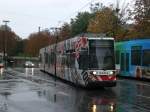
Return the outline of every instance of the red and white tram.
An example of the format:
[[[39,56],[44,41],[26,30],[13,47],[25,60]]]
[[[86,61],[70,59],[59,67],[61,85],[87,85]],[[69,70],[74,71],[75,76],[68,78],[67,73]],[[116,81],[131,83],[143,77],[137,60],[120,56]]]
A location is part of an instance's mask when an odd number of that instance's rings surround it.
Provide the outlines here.
[[[40,49],[40,56],[41,62],[40,66],[41,70],[56,76],[57,77],[70,82],[76,85],[78,85],[86,87],[93,87],[97,86],[106,87],[111,87],[116,86],[115,62],[114,47],[114,39],[109,37],[102,37],[98,35],[94,34],[85,34],[81,36],[77,36],[73,38],[65,40],[56,44],[51,45],[44,48]]]

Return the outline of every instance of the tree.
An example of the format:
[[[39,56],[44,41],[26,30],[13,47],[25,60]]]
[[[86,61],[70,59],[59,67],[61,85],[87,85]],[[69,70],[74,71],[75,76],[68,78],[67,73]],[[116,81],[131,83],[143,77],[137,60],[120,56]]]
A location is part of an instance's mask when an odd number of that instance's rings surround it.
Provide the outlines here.
[[[91,4],[90,7],[90,11],[93,13],[95,13],[101,10],[105,7],[102,3],[96,2],[98,3]]]
[[[96,12],[96,14],[95,18],[91,19],[89,23],[88,29],[86,29],[90,32],[95,33],[104,33],[108,34],[108,33],[112,32],[113,28],[113,25],[115,17],[113,11],[114,10],[109,9],[111,8],[106,7],[105,8],[101,10]]]
[[[136,0],[134,10],[132,13],[132,14],[134,17],[135,22],[134,29],[135,30],[137,34],[136,36],[141,37],[146,36],[150,36],[150,1],[148,0]]]
[[[61,38],[60,41],[63,40],[64,40],[71,37],[71,29],[69,24],[68,23],[64,23],[62,27],[61,28],[59,36]]]
[[[94,16],[88,12],[82,12],[78,13],[78,14],[75,19],[71,19],[71,36],[74,36],[81,33],[86,33],[87,32],[87,28],[89,23],[89,20]]]
[[[113,7],[115,6],[111,4],[109,7],[103,6],[102,4],[98,6],[96,3],[96,8],[93,9],[97,9],[95,13],[95,17],[94,18],[90,20],[89,25],[87,30],[89,31],[87,32],[96,33],[103,33],[107,35],[108,36],[112,36],[116,38],[117,40],[126,37],[128,30],[127,28],[126,30],[127,22],[128,18],[129,20],[127,13],[128,15],[128,4],[127,4],[123,7],[119,8],[119,3],[117,0],[117,6]]]
[[[16,56],[18,53],[17,48],[18,50],[18,42],[21,40],[20,37],[15,34],[15,32],[10,32],[8,31],[6,35],[7,37],[7,43],[6,41],[7,46],[6,44],[8,56]]]
[[[15,51],[14,51],[17,57],[18,56],[25,56],[25,51],[24,53],[25,46],[27,42],[27,39],[21,39],[17,41],[17,45]]]
[[[4,48],[8,56],[13,56],[17,54],[16,50],[17,46],[17,43],[20,39],[21,38],[14,33],[16,32],[11,31],[11,29],[8,25],[6,28],[4,25],[0,26],[0,46],[1,44],[0,48],[0,52],[4,52]]]
[[[27,41],[25,48],[25,52],[27,56],[38,56],[39,52],[40,49],[44,47],[49,45],[50,43],[50,37],[48,32],[43,31],[43,32],[38,33],[34,33],[30,35]]]

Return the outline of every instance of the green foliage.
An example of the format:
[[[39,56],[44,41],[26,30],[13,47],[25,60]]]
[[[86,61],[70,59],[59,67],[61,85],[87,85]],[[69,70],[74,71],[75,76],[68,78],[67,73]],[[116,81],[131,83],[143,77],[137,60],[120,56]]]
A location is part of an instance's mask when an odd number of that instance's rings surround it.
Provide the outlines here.
[[[110,32],[112,32],[113,28],[114,21],[115,17],[113,11],[109,8],[103,8],[105,9],[96,12],[96,17],[90,20],[89,26],[88,27],[88,31],[94,33],[106,33],[106,34]]]
[[[95,17],[90,20],[89,23],[87,31],[91,33],[103,33],[107,35],[108,36],[114,37],[116,40],[120,40],[126,38],[128,34],[129,30],[127,26],[127,22],[129,19],[129,11],[128,4],[124,4],[123,6],[119,6],[119,1],[117,1],[117,6],[115,6],[112,4],[109,6],[105,6],[102,4],[95,4],[92,9],[94,9]],[[93,13],[93,10],[92,11]]]
[[[137,31],[137,36],[140,37],[150,36],[150,1],[148,0],[136,0],[135,5],[134,11],[132,13],[134,16],[135,22],[134,29],[136,33]]]
[[[60,40],[59,38],[60,42],[62,40],[68,39],[67,38],[71,37],[71,29],[69,24],[68,23],[64,23],[62,27],[61,28],[59,36]]]
[[[89,23],[89,20],[94,16],[88,12],[81,12],[79,13],[78,14],[75,19],[71,19],[71,36],[74,36],[78,34],[87,32],[87,28]]]

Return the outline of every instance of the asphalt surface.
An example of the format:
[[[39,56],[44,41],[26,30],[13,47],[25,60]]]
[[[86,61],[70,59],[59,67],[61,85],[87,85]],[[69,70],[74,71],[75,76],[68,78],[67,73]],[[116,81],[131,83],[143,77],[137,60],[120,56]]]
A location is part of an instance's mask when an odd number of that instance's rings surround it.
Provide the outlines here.
[[[118,79],[117,87],[109,88],[103,88],[95,90],[86,90],[81,88],[77,88],[64,83],[58,80],[56,80],[50,76],[42,72],[36,68],[19,68],[11,69],[9,68],[3,72],[1,69],[0,82],[0,112],[150,112],[150,82],[145,82],[130,80]]]

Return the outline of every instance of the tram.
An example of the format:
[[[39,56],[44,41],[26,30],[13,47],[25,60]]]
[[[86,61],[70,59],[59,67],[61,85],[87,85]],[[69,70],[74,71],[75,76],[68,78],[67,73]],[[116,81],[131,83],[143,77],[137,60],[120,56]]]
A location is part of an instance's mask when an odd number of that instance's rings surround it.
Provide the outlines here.
[[[3,53],[0,53],[0,69],[3,68],[4,68],[3,55]]]
[[[79,85],[85,87],[111,87],[116,86],[116,80],[115,65],[114,38],[101,36],[97,34],[85,34],[83,35],[79,35],[73,38],[68,39],[63,41],[56,44],[51,45],[44,48],[40,49],[40,61],[41,59],[40,69],[43,71],[53,75],[64,80],[72,83],[76,85]]]
[[[128,77],[141,79],[143,78],[150,79],[150,39],[146,38],[148,39],[139,39],[127,41],[117,42],[115,44],[116,62],[116,67],[117,73],[118,75]]]

